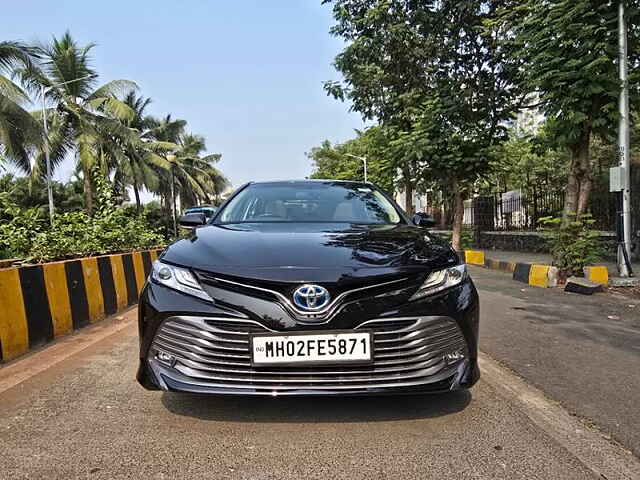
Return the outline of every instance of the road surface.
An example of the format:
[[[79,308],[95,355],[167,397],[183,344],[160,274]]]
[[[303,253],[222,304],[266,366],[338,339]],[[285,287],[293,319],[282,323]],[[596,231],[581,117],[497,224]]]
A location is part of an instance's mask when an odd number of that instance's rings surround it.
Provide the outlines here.
[[[561,289],[542,289],[515,282],[504,273],[473,267],[471,271],[480,292],[482,318],[480,336],[481,349],[560,402],[573,413],[597,425],[640,457],[640,300],[606,294],[588,296],[564,293]]]
[[[0,479],[44,478],[133,479],[302,479],[539,479],[640,478],[640,464],[634,456],[578,420],[553,401],[483,354],[481,358],[482,379],[472,391],[438,396],[386,397],[352,399],[226,398],[144,391],[134,380],[137,363],[137,338],[134,309],[120,317],[92,326],[0,369]],[[498,339],[499,324],[486,318],[507,309],[505,294],[489,280],[482,279],[485,303],[495,295],[504,305],[485,306],[483,331],[489,346]]]

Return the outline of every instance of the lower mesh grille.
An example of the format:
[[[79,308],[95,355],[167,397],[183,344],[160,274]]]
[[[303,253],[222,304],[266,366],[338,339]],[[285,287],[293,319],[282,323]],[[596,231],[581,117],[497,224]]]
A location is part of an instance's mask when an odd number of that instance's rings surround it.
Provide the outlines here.
[[[151,356],[157,351],[168,353],[176,358],[172,368],[183,376],[181,380],[193,385],[222,389],[282,391],[306,390],[323,391],[351,391],[423,385],[442,381],[455,374],[458,363],[444,360],[447,353],[458,352],[468,357],[467,345],[457,324],[451,319],[444,317],[430,317],[366,321],[356,328],[374,331],[374,363],[366,366],[331,365],[319,366],[253,367],[250,361],[249,332],[272,332],[259,323],[249,320],[237,320],[196,317],[173,317],[166,320],[158,330],[151,349]]]

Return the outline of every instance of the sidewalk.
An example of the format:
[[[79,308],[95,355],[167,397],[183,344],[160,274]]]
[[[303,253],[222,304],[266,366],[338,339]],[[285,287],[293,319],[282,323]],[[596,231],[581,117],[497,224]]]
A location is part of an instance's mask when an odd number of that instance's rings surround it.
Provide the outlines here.
[[[516,251],[492,250],[485,250],[486,257],[500,261],[506,261],[516,263],[525,263],[551,265],[552,263],[552,257],[550,254],[540,253],[532,253]],[[606,266],[609,272],[609,276],[613,278],[618,277],[619,275],[617,267],[615,263],[611,261],[602,261],[597,264]],[[640,276],[640,263],[636,262],[632,263],[632,268],[636,276]]]

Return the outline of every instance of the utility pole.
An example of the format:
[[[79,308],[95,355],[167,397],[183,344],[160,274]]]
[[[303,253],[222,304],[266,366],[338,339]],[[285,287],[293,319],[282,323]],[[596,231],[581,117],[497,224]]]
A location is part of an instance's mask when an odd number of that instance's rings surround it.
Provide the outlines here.
[[[619,72],[621,87],[619,106],[619,149],[621,181],[621,217],[622,234],[618,244],[618,266],[621,277],[629,277],[633,275],[630,267],[631,249],[631,212],[630,171],[631,167],[630,160],[630,136],[629,97],[627,47],[627,27],[624,0],[620,0],[619,7]]]
[[[50,151],[46,105],[46,94],[51,90],[58,87],[83,80],[95,78],[98,75],[92,74],[60,83],[48,85],[49,86],[42,85],[41,89],[42,105],[43,129],[44,138],[43,144],[45,156],[46,168],[46,178],[50,221],[53,225],[54,206],[52,188],[52,182],[50,156]]]
[[[177,238],[178,231],[177,230],[176,201],[175,200],[175,187],[174,168],[174,164],[177,158],[175,154],[168,154],[166,157],[170,164],[170,177],[171,181],[170,188],[172,208],[172,219],[174,235]]]
[[[364,157],[357,156],[349,153],[344,154],[353,158],[354,158],[358,159],[362,161],[364,166],[364,181],[366,184],[367,180],[367,159]]]
[[[52,188],[51,167],[50,160],[48,127],[45,95],[48,89],[43,85],[41,89],[42,105],[43,126],[44,140],[43,144],[45,156],[46,168],[46,177],[48,201],[50,223],[53,224],[54,206]]]

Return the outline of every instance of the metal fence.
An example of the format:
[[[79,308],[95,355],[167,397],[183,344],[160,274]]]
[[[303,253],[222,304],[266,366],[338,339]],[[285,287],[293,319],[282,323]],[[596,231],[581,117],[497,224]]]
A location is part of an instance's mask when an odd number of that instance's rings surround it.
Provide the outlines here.
[[[544,217],[556,215],[561,212],[564,199],[564,195],[556,194],[532,195],[528,197],[517,192],[510,192],[506,194],[499,194],[477,197],[465,203],[464,225],[471,228],[476,227],[484,231],[502,231],[535,230],[539,225],[539,220]]]
[[[529,231],[536,230],[540,225],[540,219],[549,216],[561,216],[563,208],[565,195],[564,191],[550,192],[539,192],[532,188],[532,192],[526,193],[520,191],[476,197],[465,202],[464,226],[468,228],[475,228],[485,231]],[[603,231],[614,231],[616,227],[616,221],[618,213],[618,200],[616,195],[608,191],[608,184],[602,183],[594,186],[590,198],[588,211],[592,214],[595,221],[594,228]],[[632,173],[632,223],[634,232],[640,230],[640,166],[635,164]]]

